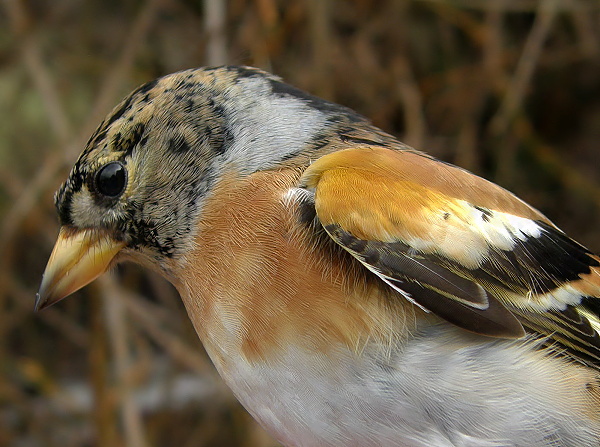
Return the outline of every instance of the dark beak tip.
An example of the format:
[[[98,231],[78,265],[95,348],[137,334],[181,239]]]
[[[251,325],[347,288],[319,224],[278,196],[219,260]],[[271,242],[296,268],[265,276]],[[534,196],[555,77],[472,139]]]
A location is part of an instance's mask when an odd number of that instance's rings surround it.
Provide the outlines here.
[[[42,310],[43,310],[49,306],[48,301],[47,299],[42,299],[42,297],[40,293],[36,293],[36,297],[34,307],[34,312],[38,312]]]
[[[39,293],[36,293],[36,295],[34,307],[34,311],[37,312],[41,310],[41,297]]]

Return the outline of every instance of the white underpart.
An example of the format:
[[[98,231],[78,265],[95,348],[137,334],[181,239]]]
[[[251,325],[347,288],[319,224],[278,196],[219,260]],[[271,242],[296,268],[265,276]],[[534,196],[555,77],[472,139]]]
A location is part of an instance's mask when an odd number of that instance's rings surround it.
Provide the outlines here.
[[[244,173],[250,173],[274,166],[279,160],[287,155],[299,152],[326,125],[325,115],[302,100],[289,95],[283,96],[273,94],[269,83],[261,77],[240,78],[240,89],[232,89],[229,93],[231,99],[222,103],[230,120],[228,127],[234,135],[233,143],[225,155],[225,162],[234,164]],[[250,96],[247,92],[253,92]]]
[[[557,359],[545,358],[533,345],[478,337],[449,326],[432,326],[419,336],[391,350],[371,343],[358,355],[343,346],[334,347],[327,353],[305,351],[297,346],[282,348],[265,362],[250,363],[241,356],[230,356],[210,341],[205,345],[221,374],[241,402],[266,429],[286,446],[307,447],[389,447],[393,446],[414,447],[589,447],[599,445],[599,426],[587,418],[581,406],[586,383],[565,379],[574,366]]]

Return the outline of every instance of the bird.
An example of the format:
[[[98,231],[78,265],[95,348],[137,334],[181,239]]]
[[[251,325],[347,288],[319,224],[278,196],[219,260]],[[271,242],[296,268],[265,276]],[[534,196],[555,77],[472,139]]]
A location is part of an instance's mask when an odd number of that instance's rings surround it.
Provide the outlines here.
[[[114,108],[97,128],[54,198],[61,226],[36,298],[36,310],[46,308],[81,288],[121,261],[132,261],[162,275],[176,287],[197,334],[220,375],[249,413],[283,446],[524,447],[583,447],[600,445],[600,258],[565,234],[544,215],[503,188],[468,171],[407,146],[353,110],[309,94],[260,69],[241,65],[187,69],[141,85]]]

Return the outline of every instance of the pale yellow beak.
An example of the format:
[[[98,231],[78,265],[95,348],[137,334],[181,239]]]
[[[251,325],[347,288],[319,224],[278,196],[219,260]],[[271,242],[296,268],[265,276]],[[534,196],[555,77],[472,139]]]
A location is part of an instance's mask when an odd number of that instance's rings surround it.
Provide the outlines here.
[[[36,297],[35,309],[40,310],[55,303],[88,284],[106,271],[116,254],[124,247],[125,243],[114,240],[107,232],[100,230],[80,230],[62,227],[45,270],[39,292]]]

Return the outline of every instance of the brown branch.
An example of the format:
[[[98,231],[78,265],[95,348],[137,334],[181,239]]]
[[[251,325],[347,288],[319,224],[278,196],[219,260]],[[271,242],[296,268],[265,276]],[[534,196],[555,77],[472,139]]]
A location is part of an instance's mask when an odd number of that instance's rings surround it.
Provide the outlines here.
[[[331,30],[332,25],[331,20],[331,7],[330,2],[319,0],[310,0],[308,3],[309,10],[310,42],[312,53],[311,69],[312,79],[315,93],[319,96],[330,99],[333,97],[331,47],[332,35]]]
[[[508,86],[501,105],[498,111],[492,120],[490,126],[492,134],[496,136],[504,134],[507,130],[512,120],[520,108],[526,95],[526,90],[529,85],[537,65],[545,42],[557,12],[557,0],[542,0],[539,5],[537,15],[531,31],[526,41],[523,51],[519,60],[514,74]]]
[[[594,16],[589,14],[589,12],[582,10],[574,10],[572,13],[572,20],[580,42],[581,53],[588,58],[595,58],[600,51],[599,35],[597,29],[597,25],[594,21]]]
[[[164,0],[148,0],[138,15],[131,27],[131,31],[124,39],[125,44],[121,52],[112,69],[108,74],[99,90],[98,96],[85,125],[82,128],[81,136],[78,141],[83,140],[84,143],[108,111],[115,101],[124,80],[127,76],[131,69],[137,53],[147,34],[150,30],[155,19],[159,7]],[[73,157],[77,155],[81,149],[80,144],[69,146],[65,155],[70,163]]]
[[[416,148],[421,148],[425,146],[426,122],[423,112],[423,103],[421,93],[412,73],[411,69],[405,56],[401,56],[394,59],[392,69],[397,80],[397,90],[404,109],[405,123],[406,132],[404,138],[405,143]]]
[[[68,340],[76,346],[84,348],[89,344],[88,331],[78,324],[58,307],[51,307],[36,315],[42,322],[60,333]],[[7,333],[21,323],[21,319],[18,315],[32,315],[35,293],[31,290],[24,287],[20,284],[11,275],[3,286],[6,290],[8,296],[12,296],[12,303],[15,307],[9,318],[4,314],[2,332]]]
[[[491,0],[417,0],[418,2],[425,3],[446,5],[451,4],[454,8],[469,9],[475,11],[488,11],[496,8]],[[559,1],[556,6],[557,10],[563,12],[581,11],[585,12],[596,11],[600,10],[600,4],[595,1],[585,1],[572,0],[570,1]],[[504,0],[502,8],[504,12],[511,13],[519,13],[534,12],[539,6],[541,0]]]
[[[29,15],[23,6],[23,2],[16,0],[7,0],[3,2],[13,32],[20,43],[20,51],[23,62],[28,74],[32,79],[34,85],[39,93],[48,118],[52,128],[58,139],[58,143],[62,145],[66,142],[71,134],[71,127],[66,113],[57,92],[58,92],[51,75],[43,61],[38,39],[29,31]]]
[[[225,11],[226,2],[222,0],[204,0],[203,4],[204,8],[204,27],[207,34],[207,50],[206,63],[209,65],[221,65],[228,62],[227,50],[225,24],[226,20],[226,9]]]
[[[88,352],[89,372],[88,379],[93,394],[92,419],[95,429],[95,436],[97,440],[97,445],[104,446],[123,445],[117,430],[118,423],[115,392],[109,379],[110,375],[110,356],[106,333],[106,324],[103,312],[104,303],[100,295],[99,285],[92,285],[89,302],[90,310],[90,344],[87,348]]]
[[[126,43],[117,61],[113,70],[109,73],[100,89],[100,92],[89,116],[78,135],[65,149],[64,158],[58,157],[54,150],[47,154],[41,164],[41,168],[30,182],[17,201],[7,214],[0,230],[0,254],[7,250],[16,233],[33,208],[37,203],[39,196],[54,182],[59,171],[65,167],[65,163],[70,164],[109,107],[114,102],[118,91],[127,73],[131,68],[136,54],[152,24],[158,7],[162,0],[149,0],[141,11],[133,25],[130,33],[125,39]],[[6,256],[0,256],[0,270],[6,267],[3,260]],[[10,6],[18,0],[4,0]]]
[[[130,292],[124,294],[124,302],[131,315],[144,331],[175,360],[179,363],[201,374],[214,373],[213,369],[208,362],[206,357],[202,354],[202,349],[198,342],[198,346],[190,346],[171,331],[165,328],[165,319],[171,315],[168,314],[164,317],[160,315],[162,309],[152,304],[146,299]]]
[[[127,312],[120,295],[120,288],[115,282],[113,277],[110,273],[104,275],[99,279],[105,314],[105,324],[114,361],[115,375],[117,383],[118,397],[121,408],[121,418],[125,435],[126,445],[133,447],[144,447],[148,444],[145,439],[141,412],[134,398],[132,378],[130,371],[132,362],[129,344],[129,339],[126,322],[127,318]]]

